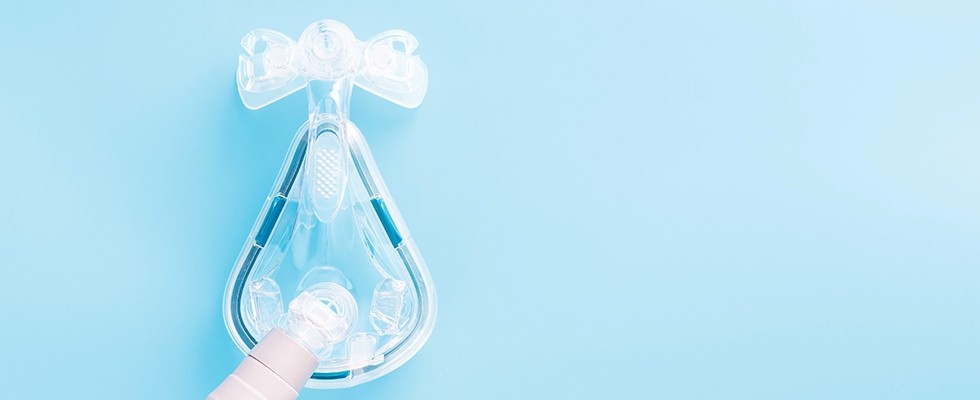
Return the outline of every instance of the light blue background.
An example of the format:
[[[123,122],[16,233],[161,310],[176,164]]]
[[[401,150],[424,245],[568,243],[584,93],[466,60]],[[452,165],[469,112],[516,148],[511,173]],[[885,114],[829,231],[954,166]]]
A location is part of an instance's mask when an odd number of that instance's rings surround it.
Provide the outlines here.
[[[359,91],[351,109],[435,278],[441,312],[432,339],[412,361],[383,379],[340,392],[306,391],[302,399],[492,399],[515,398],[798,399],[980,399],[980,13],[975,2],[729,1],[691,2],[375,2],[225,1],[3,3],[0,7],[0,245],[0,398],[203,398],[242,358],[225,331],[220,309],[225,280],[306,110],[300,95],[253,113],[241,106],[233,83],[240,36],[262,26],[295,35],[319,17],[342,20],[361,38],[395,27],[416,33],[430,73],[429,93],[421,109],[405,110]]]

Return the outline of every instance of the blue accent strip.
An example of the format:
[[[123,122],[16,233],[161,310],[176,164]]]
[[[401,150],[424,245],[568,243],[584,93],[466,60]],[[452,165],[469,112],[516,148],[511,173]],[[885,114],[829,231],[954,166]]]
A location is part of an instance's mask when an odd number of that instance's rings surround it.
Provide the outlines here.
[[[374,210],[386,232],[390,241],[394,247],[398,247],[402,242],[403,238],[397,229],[384,202],[381,198],[375,198],[371,200]]]
[[[272,200],[269,207],[269,212],[267,212],[260,229],[256,234],[255,241],[259,246],[264,247],[281,215],[287,200],[280,196],[276,196]]]
[[[313,379],[330,380],[347,378],[351,375],[351,371],[341,371],[343,372],[328,373],[316,372],[312,374],[311,378]]]

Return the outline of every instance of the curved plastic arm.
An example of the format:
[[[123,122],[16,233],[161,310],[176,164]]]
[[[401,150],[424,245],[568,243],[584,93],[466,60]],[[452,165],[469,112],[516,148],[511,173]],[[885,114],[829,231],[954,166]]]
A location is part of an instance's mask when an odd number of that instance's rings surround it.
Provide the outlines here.
[[[418,40],[410,33],[400,30],[390,30],[377,35],[365,42],[354,39],[334,41],[326,44],[298,42],[279,32],[265,29],[259,29],[247,33],[242,40],[243,53],[239,58],[237,78],[240,97],[247,108],[257,110],[305,87],[310,80],[322,79],[325,71],[330,74],[331,81],[346,78],[353,79],[355,85],[403,107],[414,108],[421,104],[427,89],[427,71],[420,57],[413,53],[418,46]],[[323,59],[342,52],[344,68],[339,68],[335,65],[324,65]]]
[[[427,87],[427,69],[419,56],[412,53],[418,46],[418,40],[408,32],[401,30],[389,30],[373,37],[364,44],[364,71],[355,77],[355,85],[406,108],[414,108],[420,105],[424,97]],[[403,47],[403,51],[398,50],[395,45],[400,43]]]
[[[298,57],[296,57],[297,46],[295,41],[279,32],[263,29],[258,29],[247,33],[242,39],[241,43],[244,53],[239,56],[237,79],[240,96],[248,109],[258,109],[289,95],[305,87],[307,83]]]

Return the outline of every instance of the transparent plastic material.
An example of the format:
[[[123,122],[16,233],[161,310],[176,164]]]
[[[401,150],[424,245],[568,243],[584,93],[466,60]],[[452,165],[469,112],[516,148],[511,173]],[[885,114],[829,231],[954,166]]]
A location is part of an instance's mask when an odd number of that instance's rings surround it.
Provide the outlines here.
[[[332,20],[322,20],[312,24],[303,32],[298,43],[284,34],[269,29],[258,29],[245,34],[241,43],[245,54],[240,55],[237,78],[240,95],[247,108],[258,109],[299,90],[307,86],[308,80],[353,80],[354,84],[370,92],[404,107],[415,108],[421,104],[427,88],[427,71],[419,56],[413,54],[419,45],[417,39],[408,32],[400,30],[385,31],[363,42],[357,40],[346,25]]]
[[[297,131],[284,164],[229,279],[224,302],[225,322],[233,339],[245,353],[275,327],[304,343],[321,361],[306,387],[321,388],[348,387],[374,379],[397,368],[418,352],[431,333],[436,313],[436,300],[429,273],[378,172],[361,132],[348,119],[350,93],[354,85],[405,107],[418,107],[424,96],[428,80],[425,66],[414,52],[418,41],[405,31],[391,30],[362,42],[342,23],[323,19],[308,26],[297,41],[272,30],[256,30],[245,35],[238,70],[239,93],[246,106],[255,110],[306,87],[309,101],[309,120]]]

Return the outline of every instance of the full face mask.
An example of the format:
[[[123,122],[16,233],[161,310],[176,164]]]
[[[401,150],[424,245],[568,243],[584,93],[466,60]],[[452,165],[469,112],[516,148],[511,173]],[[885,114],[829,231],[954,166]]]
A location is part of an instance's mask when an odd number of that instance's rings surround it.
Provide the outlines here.
[[[302,387],[323,388],[349,387],[375,379],[397,368],[418,352],[432,331],[436,312],[436,299],[428,271],[383,182],[360,131],[348,120],[349,100],[354,85],[404,107],[415,108],[422,102],[427,86],[427,70],[419,57],[413,54],[418,44],[415,36],[400,30],[387,31],[359,42],[347,26],[337,21],[324,20],[308,25],[297,42],[274,30],[256,30],[244,35],[237,76],[240,97],[248,109],[258,109],[305,87],[309,102],[309,119],[294,136],[289,153],[231,274],[224,296],[224,320],[233,340],[248,357],[208,398],[294,398]]]

